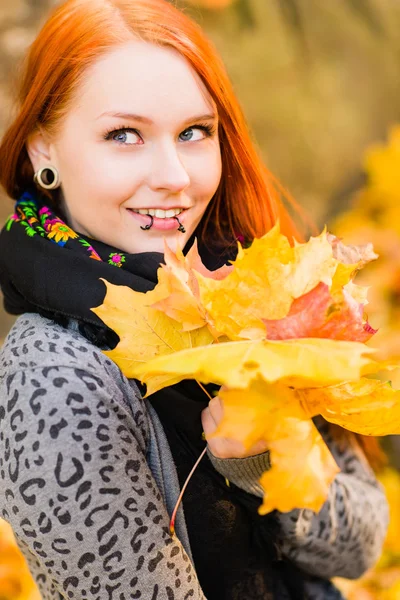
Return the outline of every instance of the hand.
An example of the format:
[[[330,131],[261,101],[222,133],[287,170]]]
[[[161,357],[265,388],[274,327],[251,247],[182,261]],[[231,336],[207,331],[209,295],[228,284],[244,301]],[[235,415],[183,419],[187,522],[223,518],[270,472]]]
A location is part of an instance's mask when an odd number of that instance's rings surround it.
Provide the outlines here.
[[[255,443],[251,448],[246,451],[242,443],[238,441],[221,437],[216,437],[208,440],[208,445],[211,452],[216,458],[243,458],[263,453],[268,449],[266,443],[262,440]],[[223,403],[219,396],[215,396],[209,403],[208,407],[202,411],[201,418],[204,432],[207,438],[214,433],[223,417]]]

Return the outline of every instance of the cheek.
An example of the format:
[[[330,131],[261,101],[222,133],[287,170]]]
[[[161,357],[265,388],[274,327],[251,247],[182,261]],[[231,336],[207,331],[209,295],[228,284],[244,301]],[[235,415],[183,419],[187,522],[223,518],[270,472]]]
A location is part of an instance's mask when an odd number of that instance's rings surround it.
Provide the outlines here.
[[[196,188],[199,193],[204,199],[205,202],[211,199],[217,189],[220,182],[222,171],[222,165],[219,147],[210,152],[199,157],[198,160],[194,161],[191,166],[191,181],[193,189]]]
[[[62,182],[67,197],[79,199],[89,197],[94,201],[101,204],[102,200],[108,201],[113,200],[117,204],[123,202],[134,193],[135,188],[139,186],[142,180],[142,172],[141,161],[135,161],[133,157],[124,156],[112,157],[109,152],[92,152],[84,147],[79,153],[65,154],[61,157]]]

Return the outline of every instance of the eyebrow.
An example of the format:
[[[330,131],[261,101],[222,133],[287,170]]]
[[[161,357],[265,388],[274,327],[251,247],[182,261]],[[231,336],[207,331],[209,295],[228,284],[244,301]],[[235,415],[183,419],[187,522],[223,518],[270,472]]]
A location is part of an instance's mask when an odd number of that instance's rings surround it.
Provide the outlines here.
[[[155,123],[147,117],[136,114],[121,112],[104,112],[95,119],[97,120],[106,116],[121,119],[140,122],[148,125],[152,125]],[[196,115],[184,121],[183,124],[184,126],[191,123],[196,122],[203,120],[211,121],[216,119],[216,115],[213,113],[206,114]]]

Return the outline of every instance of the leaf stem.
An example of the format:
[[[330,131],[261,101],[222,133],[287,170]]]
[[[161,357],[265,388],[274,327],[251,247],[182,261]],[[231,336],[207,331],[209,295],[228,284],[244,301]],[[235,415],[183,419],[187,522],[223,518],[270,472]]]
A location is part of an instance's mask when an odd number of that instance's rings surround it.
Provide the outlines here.
[[[203,391],[208,397],[211,401],[212,399],[212,397],[211,396],[202,384],[202,383],[197,380],[195,380],[196,382]]]
[[[183,486],[179,496],[172,515],[170,522],[170,532],[172,537],[175,533],[175,522],[177,511],[180,505],[183,495],[188,484],[194,472],[201,460],[205,454],[207,449],[207,445],[203,450],[192,469],[187,478]]]
[[[171,536],[175,535],[175,525],[176,515],[183,497],[183,495],[190,480],[193,474],[201,460],[205,454],[207,449],[207,444],[201,454],[194,465],[187,478],[183,486],[173,511],[171,518],[169,527]],[[203,391],[208,397],[211,401],[212,400],[211,396],[202,384],[197,380],[195,381]]]

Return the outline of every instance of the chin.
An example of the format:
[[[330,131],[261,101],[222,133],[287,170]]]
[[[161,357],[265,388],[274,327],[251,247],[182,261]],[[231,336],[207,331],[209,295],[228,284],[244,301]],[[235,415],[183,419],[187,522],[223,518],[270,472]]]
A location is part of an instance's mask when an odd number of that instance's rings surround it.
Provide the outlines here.
[[[147,240],[147,243],[143,243],[140,249],[134,250],[137,252],[158,252],[164,254],[165,242],[171,250],[175,253],[177,251],[178,245],[182,250],[187,240],[187,236],[180,238],[180,239],[175,236],[166,236],[159,239]]]

